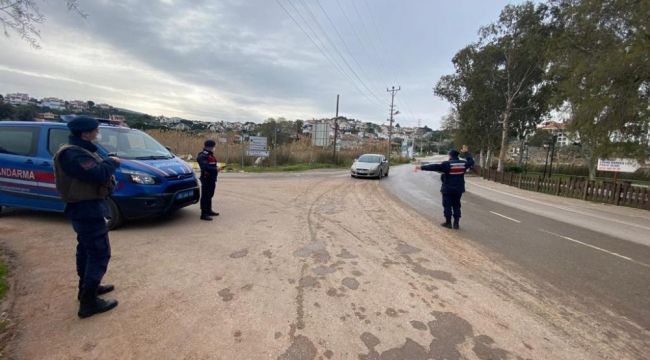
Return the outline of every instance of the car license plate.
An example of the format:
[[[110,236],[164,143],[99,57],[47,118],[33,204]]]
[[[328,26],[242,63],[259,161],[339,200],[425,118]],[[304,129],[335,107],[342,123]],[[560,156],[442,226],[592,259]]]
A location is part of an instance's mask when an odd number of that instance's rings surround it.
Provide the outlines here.
[[[176,199],[179,200],[183,199],[190,198],[193,196],[194,190],[189,190],[178,193],[176,196]]]

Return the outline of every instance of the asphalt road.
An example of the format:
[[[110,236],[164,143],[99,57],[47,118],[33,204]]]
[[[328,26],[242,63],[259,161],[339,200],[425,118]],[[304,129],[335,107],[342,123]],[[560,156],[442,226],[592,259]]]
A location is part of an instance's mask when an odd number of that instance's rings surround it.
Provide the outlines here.
[[[496,261],[510,262],[523,275],[533,279],[542,288],[552,288],[562,295],[578,299],[594,312],[600,312],[604,309],[636,325],[636,335],[646,337],[650,327],[650,214],[629,209],[599,211],[592,206],[587,210],[569,203],[531,193],[508,194],[512,188],[504,187],[495,189],[483,183],[481,179],[468,177],[467,192],[462,199],[462,217],[459,235],[485,248],[488,255]],[[431,172],[415,172],[412,165],[391,167],[390,177],[382,181],[382,185],[401,200],[432,220],[432,225],[437,226],[443,220],[442,212],[439,174]]]

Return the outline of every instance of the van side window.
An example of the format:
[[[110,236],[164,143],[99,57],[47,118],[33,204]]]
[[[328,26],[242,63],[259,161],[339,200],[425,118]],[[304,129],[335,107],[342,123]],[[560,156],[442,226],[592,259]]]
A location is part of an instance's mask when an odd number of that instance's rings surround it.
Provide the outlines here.
[[[0,136],[0,153],[27,156],[34,156],[36,152],[37,143],[39,128],[35,127],[1,127]]]
[[[68,143],[68,139],[70,134],[69,130],[66,128],[50,128],[48,136],[48,151],[51,155],[55,155],[61,146]]]

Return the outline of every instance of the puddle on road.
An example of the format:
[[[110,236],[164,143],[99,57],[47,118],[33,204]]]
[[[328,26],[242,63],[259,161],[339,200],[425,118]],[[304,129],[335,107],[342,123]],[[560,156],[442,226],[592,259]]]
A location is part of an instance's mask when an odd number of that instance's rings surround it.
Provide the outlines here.
[[[337,270],[334,263],[333,265],[328,266],[324,266],[322,265],[312,269],[313,272],[319,275],[325,275],[333,273],[337,271]]]
[[[247,256],[248,252],[248,249],[243,249],[238,251],[237,251],[230,254],[229,257],[232,258],[241,258]]]
[[[425,275],[435,279],[446,281],[453,283],[457,282],[455,278],[451,273],[439,270],[432,270],[424,267],[419,263],[417,263],[411,259],[409,255],[402,255],[413,268],[412,270],[416,273],[421,275]]]
[[[381,342],[378,337],[369,332],[365,332],[359,337],[368,349],[368,354],[358,354],[359,359],[364,360],[389,359],[412,359],[416,360],[437,359],[457,360],[464,358],[458,350],[469,338],[474,344],[472,349],[477,358],[481,360],[506,360],[510,354],[508,351],[494,346],[493,339],[485,335],[473,336],[473,329],[470,323],[453,313],[449,312],[434,312],[430,313],[437,319],[426,323],[414,320],[410,322],[411,326],[417,330],[426,331],[428,326],[429,331],[433,338],[429,346],[424,346],[407,337],[402,346],[393,348],[380,353],[375,349]]]
[[[326,248],[326,244],[321,241],[313,241],[299,249],[294,251],[293,255],[297,257],[311,257],[318,262],[326,263],[331,259],[330,255]]]
[[[293,339],[292,343],[288,349],[281,355],[276,360],[314,360],[317,354],[317,350],[315,346],[312,341],[308,338],[302,335],[298,335]]]
[[[234,294],[230,292],[230,288],[226,288],[219,291],[218,294],[222,299],[225,302],[231,301],[234,297]]]
[[[344,247],[341,251],[341,253],[336,255],[338,257],[340,257],[346,259],[350,259],[357,258],[358,256],[351,253],[346,249]]]
[[[347,277],[342,280],[342,284],[348,288],[352,290],[354,290],[358,289],[359,285],[359,282],[354,278]]]
[[[397,251],[401,254],[406,255],[416,253],[421,251],[421,249],[412,246],[406,243],[402,242],[401,241],[397,247]]]

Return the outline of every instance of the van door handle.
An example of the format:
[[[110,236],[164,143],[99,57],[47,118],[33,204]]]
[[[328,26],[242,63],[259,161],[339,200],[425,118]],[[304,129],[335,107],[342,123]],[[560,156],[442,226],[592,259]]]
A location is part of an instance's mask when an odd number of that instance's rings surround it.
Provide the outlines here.
[[[51,164],[45,161],[43,162],[39,165],[44,166],[51,167]]]
[[[32,165],[33,163],[34,162],[30,159],[28,159],[24,162],[27,164],[28,164]]]

